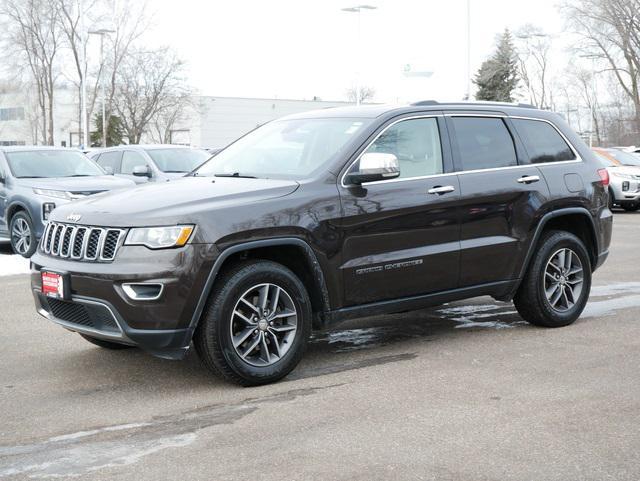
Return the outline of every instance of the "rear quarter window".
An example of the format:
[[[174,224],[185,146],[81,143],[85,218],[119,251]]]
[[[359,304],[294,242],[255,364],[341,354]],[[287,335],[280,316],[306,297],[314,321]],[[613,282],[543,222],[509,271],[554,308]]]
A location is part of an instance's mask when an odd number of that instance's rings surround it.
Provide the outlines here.
[[[555,128],[547,122],[538,120],[512,119],[514,125],[525,146],[529,156],[528,163],[534,163],[532,164],[575,160],[576,156],[571,148]]]

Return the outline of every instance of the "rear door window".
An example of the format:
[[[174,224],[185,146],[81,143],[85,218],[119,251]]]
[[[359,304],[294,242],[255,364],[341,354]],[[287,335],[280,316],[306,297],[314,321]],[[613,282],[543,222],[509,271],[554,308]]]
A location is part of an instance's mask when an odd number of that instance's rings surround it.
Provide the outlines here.
[[[118,173],[120,168],[120,163],[122,152],[118,151],[112,151],[100,154],[96,161],[99,165],[105,169],[109,170],[114,173]]]
[[[518,119],[511,119],[519,135],[522,140],[529,155],[528,163],[543,163],[575,160],[576,156],[568,144],[553,126],[546,122],[538,120]]]
[[[507,127],[501,118],[493,117],[452,117],[451,119],[455,134],[462,170],[466,171],[517,166],[517,157],[514,142]]]

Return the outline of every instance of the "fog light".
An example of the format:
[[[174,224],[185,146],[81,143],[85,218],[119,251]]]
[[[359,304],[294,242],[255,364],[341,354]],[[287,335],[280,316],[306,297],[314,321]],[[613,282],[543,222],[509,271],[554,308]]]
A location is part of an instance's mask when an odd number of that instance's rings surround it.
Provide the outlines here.
[[[44,203],[42,207],[42,214],[43,220],[48,221],[50,214],[55,208],[56,207],[55,203]]]

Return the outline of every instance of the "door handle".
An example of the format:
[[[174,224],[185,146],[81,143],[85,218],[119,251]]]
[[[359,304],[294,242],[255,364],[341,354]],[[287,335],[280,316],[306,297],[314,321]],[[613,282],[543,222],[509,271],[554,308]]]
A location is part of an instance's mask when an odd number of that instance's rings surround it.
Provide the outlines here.
[[[527,184],[534,183],[540,181],[540,177],[536,175],[525,175],[525,176],[518,178],[516,182],[521,183]]]
[[[448,193],[454,192],[455,190],[454,186],[437,186],[428,190],[428,194],[437,195],[442,195]]]

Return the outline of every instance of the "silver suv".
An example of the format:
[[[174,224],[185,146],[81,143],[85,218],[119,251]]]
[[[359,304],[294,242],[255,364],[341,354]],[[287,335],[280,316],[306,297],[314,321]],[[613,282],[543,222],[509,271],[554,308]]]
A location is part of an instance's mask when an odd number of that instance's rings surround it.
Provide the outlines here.
[[[607,169],[610,175],[609,196],[610,207],[619,206],[628,211],[636,211],[640,206],[640,158],[634,154],[613,148],[593,148],[594,151],[603,164]]]
[[[97,193],[136,186],[133,182],[107,175],[98,165],[78,150],[66,148],[44,147],[30,147],[6,147],[0,150],[0,242],[10,242],[15,253],[29,258],[35,251],[51,211],[61,205]]]

